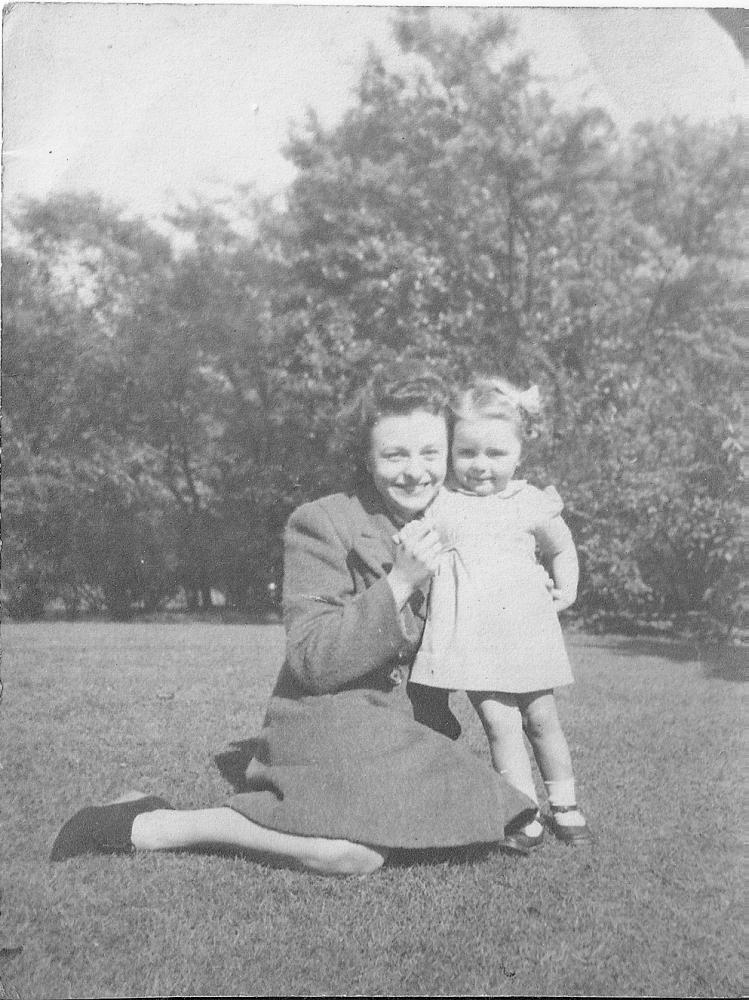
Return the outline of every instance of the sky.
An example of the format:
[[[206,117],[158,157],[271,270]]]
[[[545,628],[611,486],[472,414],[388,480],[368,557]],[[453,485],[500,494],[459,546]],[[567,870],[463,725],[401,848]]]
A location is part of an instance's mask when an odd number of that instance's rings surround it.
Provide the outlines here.
[[[217,194],[236,184],[252,183],[262,193],[281,197],[295,173],[281,152],[292,121],[301,122],[310,106],[331,126],[354,101],[353,91],[369,44],[380,50],[389,66],[403,68],[409,61],[398,53],[391,36],[392,7],[305,5],[213,4],[19,3],[5,7],[3,38],[3,194],[6,205],[23,196],[41,196],[60,190],[95,191],[129,211],[154,219],[197,194]],[[744,64],[730,37],[700,8],[502,7],[518,32],[516,50],[530,51],[535,69],[548,78],[550,88],[562,103],[577,104],[582,99],[605,106],[622,130],[645,118],[678,115],[713,121],[743,112],[745,92]],[[464,7],[433,8],[432,15],[462,25],[472,15]]]

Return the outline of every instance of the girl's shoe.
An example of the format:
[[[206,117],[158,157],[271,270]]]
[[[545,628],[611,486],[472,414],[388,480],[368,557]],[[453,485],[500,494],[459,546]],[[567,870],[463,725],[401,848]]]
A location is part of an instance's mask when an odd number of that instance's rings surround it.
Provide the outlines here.
[[[517,825],[517,821],[505,831],[505,844],[509,849],[524,853],[529,853],[540,846],[544,837],[544,827],[538,822],[541,814],[537,811],[529,817],[525,814],[522,821],[522,826]],[[528,834],[527,829],[535,823],[541,828],[537,834]]]
[[[557,814],[579,811],[578,806],[574,805],[560,806],[551,805],[550,827],[555,836],[564,843],[573,844],[591,840],[592,834],[584,818],[582,824],[567,824],[559,823],[556,818]]]
[[[540,834],[530,835],[522,831],[505,836],[505,844],[510,847],[522,852],[529,853],[541,846],[544,836],[544,831],[542,827]]]
[[[506,835],[503,841],[499,845],[499,849],[500,853],[507,854],[516,857],[527,857],[531,852],[517,841],[515,835]]]
[[[64,824],[53,845],[49,861],[57,862],[88,853],[132,853],[134,849],[131,840],[133,822],[138,815],[160,809],[173,809],[170,804],[157,796],[145,796],[132,800],[119,802],[97,807],[87,807],[79,811]]]

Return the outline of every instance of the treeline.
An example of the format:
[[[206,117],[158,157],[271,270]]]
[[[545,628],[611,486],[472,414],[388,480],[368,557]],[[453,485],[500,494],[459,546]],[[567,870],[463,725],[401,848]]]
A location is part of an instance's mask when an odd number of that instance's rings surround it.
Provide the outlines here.
[[[521,474],[542,485],[553,482],[563,495],[584,565],[579,606],[590,619],[625,620],[706,616],[730,626],[740,614],[739,389],[741,148],[738,126],[646,125],[623,139],[600,110],[563,111],[532,78],[526,60],[495,57],[509,47],[502,21],[464,34],[434,29],[423,15],[402,15],[396,29],[402,49],[413,54],[413,74],[398,76],[371,53],[361,78],[355,105],[338,126],[326,130],[313,114],[289,140],[287,153],[299,172],[283,209],[260,203],[241,191],[229,203],[195,203],[166,220],[182,234],[177,242],[93,196],[61,195],[20,205],[7,221],[3,263],[4,523],[3,601],[6,612],[18,618],[39,616],[52,598],[62,599],[69,613],[93,606],[118,617],[156,608],[182,589],[192,607],[209,606],[213,587],[237,610],[262,610],[281,581],[281,531],[296,504],[342,485],[347,463],[330,450],[339,408],[379,361],[398,356],[422,357],[452,377],[474,370],[501,372],[523,385],[539,382],[546,405],[542,432],[525,459]]]

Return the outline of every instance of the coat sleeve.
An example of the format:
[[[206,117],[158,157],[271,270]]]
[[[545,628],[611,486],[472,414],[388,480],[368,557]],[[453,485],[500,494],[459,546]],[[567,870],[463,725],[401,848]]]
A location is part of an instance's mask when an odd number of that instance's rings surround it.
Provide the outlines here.
[[[347,564],[349,547],[324,508],[318,502],[301,506],[289,519],[285,537],[283,604],[287,641],[287,666],[304,689],[312,694],[331,693],[384,666],[410,645],[388,581],[383,576],[362,592],[356,593],[352,575]]]

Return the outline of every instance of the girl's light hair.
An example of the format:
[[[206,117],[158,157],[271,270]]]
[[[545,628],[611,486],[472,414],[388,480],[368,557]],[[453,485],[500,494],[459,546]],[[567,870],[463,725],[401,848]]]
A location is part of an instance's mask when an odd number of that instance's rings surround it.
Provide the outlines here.
[[[467,386],[458,391],[450,405],[455,420],[462,419],[491,418],[505,421],[511,424],[520,436],[532,436],[532,418],[538,416],[540,409],[538,386],[533,386],[524,392],[507,380],[499,377],[483,377],[475,379]]]

